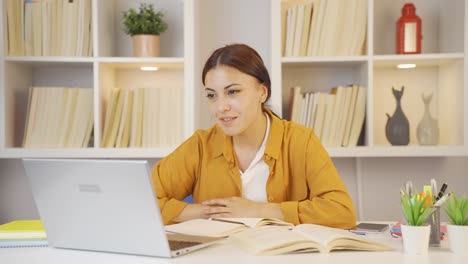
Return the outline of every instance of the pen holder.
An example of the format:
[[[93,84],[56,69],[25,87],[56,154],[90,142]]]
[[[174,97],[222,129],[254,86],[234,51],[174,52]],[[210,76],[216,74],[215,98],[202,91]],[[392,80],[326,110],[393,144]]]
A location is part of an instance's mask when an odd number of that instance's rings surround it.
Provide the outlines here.
[[[426,222],[426,223],[430,224],[430,231],[429,246],[434,247],[439,247],[440,245],[440,234],[441,236],[440,229],[440,207],[433,207],[433,211],[429,216]]]

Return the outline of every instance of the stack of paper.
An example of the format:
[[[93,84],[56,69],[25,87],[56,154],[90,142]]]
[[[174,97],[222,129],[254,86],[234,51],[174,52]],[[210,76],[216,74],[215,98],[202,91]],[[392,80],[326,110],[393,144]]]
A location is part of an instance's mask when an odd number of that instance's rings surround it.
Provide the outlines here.
[[[0,225],[0,248],[17,247],[47,247],[48,245],[46,234],[42,224],[40,220],[19,220]]]

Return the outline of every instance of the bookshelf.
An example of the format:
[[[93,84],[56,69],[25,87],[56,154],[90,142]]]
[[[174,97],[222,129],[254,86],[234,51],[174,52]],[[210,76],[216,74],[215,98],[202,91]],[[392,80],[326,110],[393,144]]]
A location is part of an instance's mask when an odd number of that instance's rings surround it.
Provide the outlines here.
[[[465,0],[412,0],[423,23],[422,55],[395,55],[395,24],[404,1],[368,0],[365,50],[363,54],[348,56],[282,56],[282,2],[301,3],[311,2],[306,0],[199,0],[195,1],[173,0],[92,0],[92,56],[79,57],[45,56],[9,56],[5,50],[5,27],[0,28],[0,81],[0,104],[4,108],[0,112],[0,158],[47,157],[148,158],[160,158],[170,153],[178,144],[148,148],[102,148],[101,141],[104,123],[104,113],[113,87],[128,89],[145,86],[166,89],[180,89],[179,98],[173,98],[180,106],[180,143],[197,129],[210,127],[213,122],[207,109],[200,78],[204,61],[214,49],[231,42],[244,42],[256,48],[264,59],[272,79],[272,95],[269,103],[275,112],[284,117],[288,117],[290,86],[299,85],[307,92],[329,92],[331,87],[353,83],[365,86],[367,93],[364,145],[354,147],[338,147],[328,148],[330,156],[338,158],[381,157],[443,157],[468,155],[468,121],[464,106],[468,101],[467,85],[464,76],[468,76],[466,59],[468,6]],[[91,147],[78,149],[21,148],[27,108],[28,90],[31,86],[77,86],[93,88],[94,102],[94,139]],[[121,11],[138,6],[139,2],[154,3],[156,8],[165,10],[169,29],[161,37],[161,58],[136,58],[131,55],[131,39],[120,28]],[[404,84],[406,88],[402,103],[410,124],[410,145],[400,147],[390,146],[385,137],[386,113],[393,114],[395,103],[390,87],[400,88]],[[435,92],[430,111],[439,120],[440,138],[437,146],[419,146],[416,137],[416,127],[424,111],[420,94],[429,90]],[[141,73],[138,68],[144,65],[156,65],[161,69],[153,73]],[[404,70],[396,69],[395,65],[406,62],[417,63],[417,69]],[[4,6],[0,6],[2,21],[6,20]],[[161,120],[159,126],[165,126],[169,120]]]
[[[281,104],[283,116],[288,116],[290,87],[298,85],[306,92],[329,92],[332,87],[354,83],[367,87],[367,96],[364,144],[357,147],[327,148],[332,157],[417,157],[464,156],[468,153],[466,149],[467,135],[467,119],[464,106],[467,99],[465,77],[467,72],[465,56],[466,44],[466,21],[467,7],[465,1],[412,1],[417,9],[417,14],[423,19],[423,49],[421,54],[413,55],[395,55],[395,24],[405,1],[392,1],[376,0],[368,2],[368,15],[366,48],[362,55],[352,56],[326,56],[316,57],[298,56],[281,57],[281,66],[282,100]],[[395,100],[391,92],[391,87],[399,88],[404,85],[406,87],[402,102],[403,109],[410,122],[410,142],[408,146],[391,146],[385,136],[386,113],[392,115],[395,108]],[[424,110],[420,93],[433,91],[434,95],[431,105],[431,114],[437,118],[439,123],[439,144],[435,146],[419,146],[416,135],[416,129]],[[395,68],[399,63],[414,63],[418,66],[414,69],[404,70]],[[273,35],[274,41],[281,42],[281,31]],[[278,14],[282,7],[277,5],[272,12]],[[273,25],[281,24],[280,17],[277,17]],[[306,3],[311,1],[291,1],[291,3]]]
[[[1,138],[0,157],[5,158],[38,157],[110,157],[157,158],[165,156],[194,131],[192,97],[193,74],[187,68],[193,68],[191,47],[193,42],[192,31],[193,10],[191,1],[174,1],[166,0],[140,1],[154,4],[156,8],[166,11],[165,18],[170,27],[161,38],[161,57],[153,58],[142,58],[132,57],[131,38],[121,30],[121,13],[131,7],[137,8],[140,2],[120,0],[90,0],[92,10],[91,33],[93,51],[92,56],[24,56],[20,55],[10,56],[6,50],[5,27],[2,26],[1,60],[0,65],[2,80],[0,90],[4,96],[0,96],[5,109],[1,114],[0,134]],[[30,86],[88,87],[93,90],[94,122],[93,140],[88,148],[23,148],[22,143],[25,127],[29,88]],[[118,87],[121,91],[139,88],[146,88],[170,91],[177,91],[177,96],[164,98],[166,105],[176,105],[179,114],[172,115],[170,119],[161,120],[161,126],[167,125],[169,132],[177,123],[176,132],[166,133],[177,136],[176,143],[146,148],[112,148],[101,147],[106,107],[114,87]],[[159,70],[155,72],[140,72],[140,66],[157,66]],[[5,21],[4,2],[0,8],[3,22]]]

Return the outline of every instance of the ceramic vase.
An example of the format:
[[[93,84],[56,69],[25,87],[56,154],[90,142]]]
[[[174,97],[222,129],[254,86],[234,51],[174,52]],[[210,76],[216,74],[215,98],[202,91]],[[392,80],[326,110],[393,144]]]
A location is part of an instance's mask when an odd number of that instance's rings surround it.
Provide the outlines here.
[[[438,121],[431,116],[430,111],[430,103],[432,98],[432,94],[425,96],[423,93],[421,96],[425,107],[425,111],[423,116],[417,127],[417,135],[418,141],[420,145],[437,145],[439,138],[439,134]]]
[[[404,92],[404,87],[402,87],[400,91],[392,87],[392,91],[394,96],[396,100],[396,107],[395,111],[392,117],[387,112],[387,121],[385,130],[387,139],[392,145],[409,145],[409,134],[410,136],[409,127],[409,122],[401,107],[401,98]]]
[[[447,234],[449,245],[450,251],[454,252],[454,253],[462,255],[467,255],[468,257],[468,226],[464,226],[458,225],[447,224],[447,230],[448,236]]]
[[[406,254],[415,255],[427,255],[429,245],[430,229],[430,225],[418,226],[401,225],[402,236],[404,251]]]
[[[133,47],[133,55],[136,57],[158,57],[160,54],[160,39],[159,35],[147,35],[141,34],[143,35],[135,35],[132,37]]]

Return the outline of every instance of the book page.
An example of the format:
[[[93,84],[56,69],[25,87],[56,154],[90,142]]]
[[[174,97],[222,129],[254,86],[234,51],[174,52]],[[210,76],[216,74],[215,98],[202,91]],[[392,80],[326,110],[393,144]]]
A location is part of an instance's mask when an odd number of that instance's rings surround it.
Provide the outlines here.
[[[247,251],[252,254],[259,255],[271,255],[299,251],[303,252],[305,250],[311,251],[312,250],[318,250],[320,246],[307,238],[298,233],[292,232],[286,227],[276,226],[265,226],[263,227],[251,229],[232,235],[229,239],[233,244]]]
[[[181,234],[198,236],[219,237],[225,237],[237,232],[247,229],[247,227],[241,224],[232,223],[219,221],[214,221],[206,219],[195,219],[187,221],[176,224],[170,225],[165,226],[165,231],[169,232]]]
[[[353,234],[347,230],[338,229],[334,228],[311,224],[303,224],[295,227],[293,231],[319,244],[323,245],[323,252],[328,252],[334,249],[364,250],[381,251],[387,250],[391,250],[391,247],[366,238],[365,237]]]
[[[274,218],[213,218],[212,221],[223,221],[241,224],[253,228],[268,225],[288,226],[293,227],[294,225],[290,223]]]
[[[293,231],[298,233],[320,244],[325,245],[329,244],[331,242],[336,239],[343,238],[351,238],[355,235],[346,230],[339,229],[333,228],[312,224],[302,224],[295,227]]]

